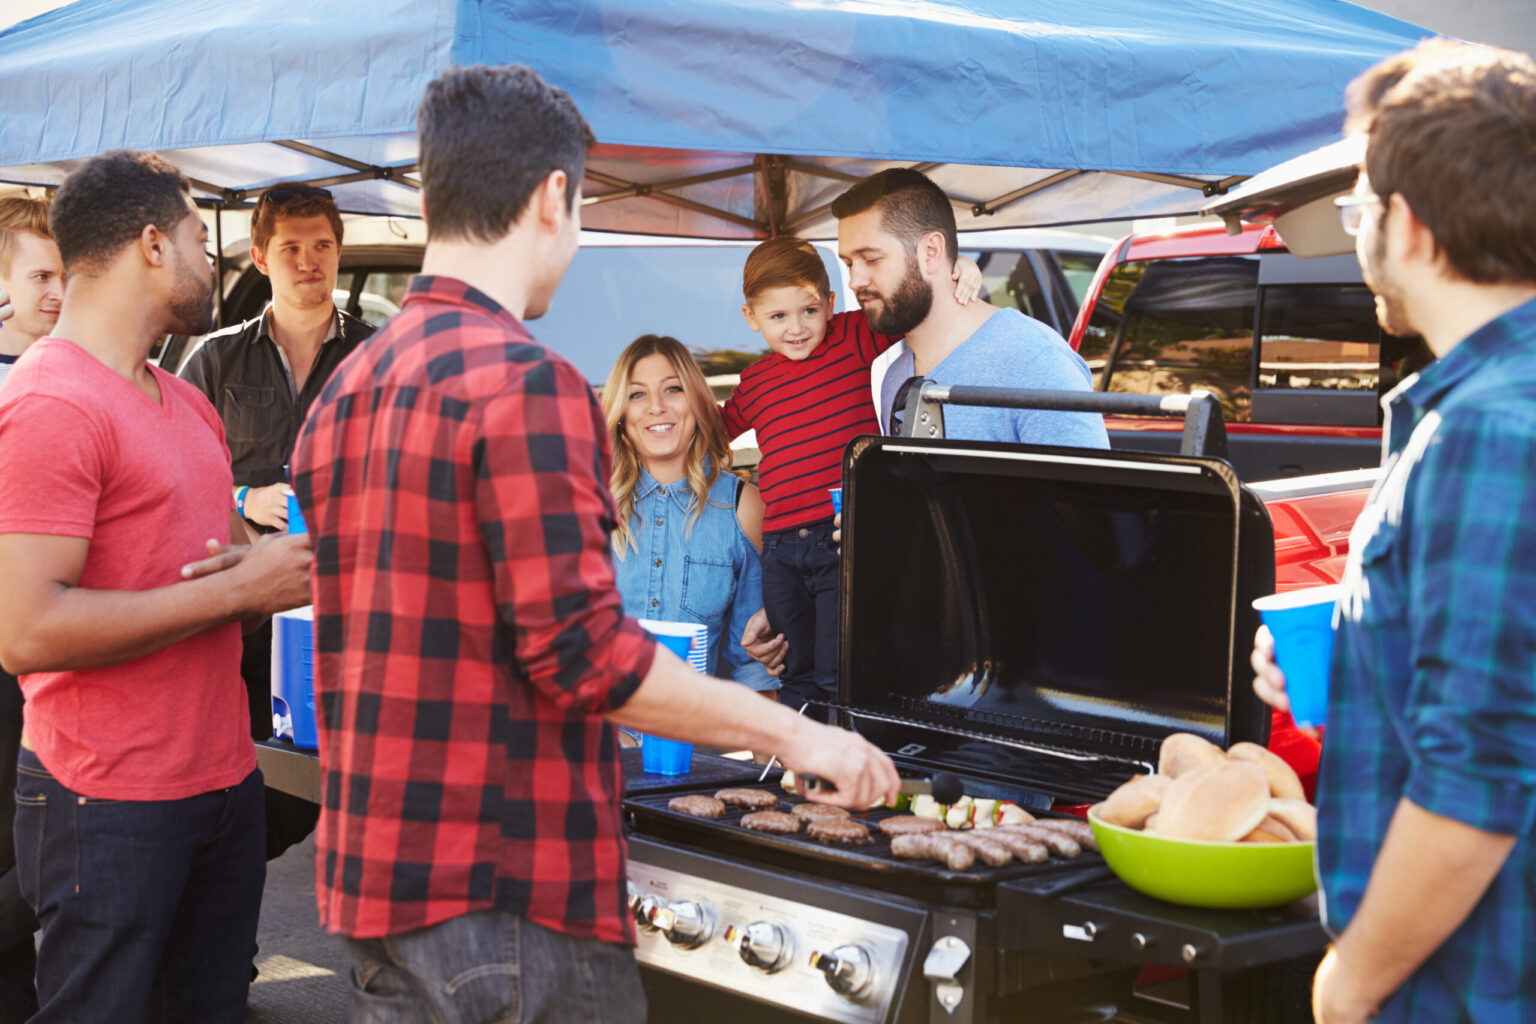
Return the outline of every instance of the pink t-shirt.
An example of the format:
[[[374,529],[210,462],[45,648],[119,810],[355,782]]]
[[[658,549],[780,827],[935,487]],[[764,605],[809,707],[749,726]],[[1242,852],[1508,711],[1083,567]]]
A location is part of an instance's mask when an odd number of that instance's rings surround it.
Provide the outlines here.
[[[193,386],[152,367],[162,398],[159,404],[80,347],[62,338],[45,338],[32,345],[14,367],[0,396],[0,533],[28,533],[88,538],[89,548],[79,586],[95,590],[137,591],[177,584],[182,565],[206,556],[206,539],[229,543],[233,481],[222,426],[212,406]],[[173,800],[237,784],[256,767],[245,690],[240,676],[241,634],[237,623],[213,628],[135,660],[107,668],[22,675],[28,743],[61,784],[83,795],[106,799]]]

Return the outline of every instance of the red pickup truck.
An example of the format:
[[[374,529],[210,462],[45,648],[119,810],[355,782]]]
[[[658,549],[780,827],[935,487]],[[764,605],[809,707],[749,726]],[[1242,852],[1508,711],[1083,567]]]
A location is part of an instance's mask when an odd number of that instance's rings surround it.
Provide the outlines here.
[[[1380,396],[1429,357],[1420,339],[1403,340],[1382,334],[1353,252],[1307,259],[1291,254],[1273,227],[1246,225],[1234,235],[1217,226],[1124,237],[1106,254],[1089,286],[1068,342],[1088,361],[1098,390],[1159,395],[1211,390],[1223,408],[1231,461],[1245,482],[1375,467],[1380,463]],[[1112,446],[1127,449],[1177,451],[1176,421],[1113,417],[1108,420]]]

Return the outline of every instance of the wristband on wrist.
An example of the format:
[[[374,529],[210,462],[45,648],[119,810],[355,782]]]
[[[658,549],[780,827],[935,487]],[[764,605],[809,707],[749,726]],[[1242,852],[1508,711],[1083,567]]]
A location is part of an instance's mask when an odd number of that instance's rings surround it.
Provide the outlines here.
[[[250,487],[246,486],[239,486],[235,492],[235,501],[237,513],[244,517],[245,515],[245,500]]]

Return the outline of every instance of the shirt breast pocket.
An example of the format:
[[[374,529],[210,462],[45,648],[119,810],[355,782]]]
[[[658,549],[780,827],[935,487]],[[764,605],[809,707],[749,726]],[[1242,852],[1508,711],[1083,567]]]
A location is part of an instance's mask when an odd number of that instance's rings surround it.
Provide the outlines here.
[[[734,592],[735,574],[733,564],[727,560],[709,559],[687,554],[684,561],[684,574],[680,605],[687,612],[703,620],[711,620],[724,614],[730,604]]]
[[[227,440],[232,443],[239,442],[248,443],[264,440],[272,433],[274,426],[273,406],[275,399],[275,388],[238,385],[226,385],[224,389],[223,420]]]

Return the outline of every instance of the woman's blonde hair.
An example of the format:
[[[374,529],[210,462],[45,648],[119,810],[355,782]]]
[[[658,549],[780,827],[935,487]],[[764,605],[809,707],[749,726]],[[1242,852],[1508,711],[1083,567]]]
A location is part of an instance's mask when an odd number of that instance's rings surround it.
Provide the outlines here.
[[[688,530],[702,514],[710,488],[730,465],[730,449],[724,421],[704,376],[685,347],[674,338],[647,334],[636,339],[620,354],[603,388],[602,403],[611,441],[613,464],[610,486],[617,508],[617,527],[613,538],[615,554],[622,559],[630,547],[638,547],[631,530],[636,485],[640,480],[641,460],[624,430],[631,375],[638,362],[652,355],[664,356],[678,374],[695,422],[695,431],[686,455],[685,476],[694,497]]]

